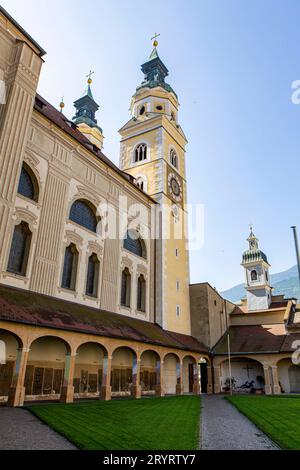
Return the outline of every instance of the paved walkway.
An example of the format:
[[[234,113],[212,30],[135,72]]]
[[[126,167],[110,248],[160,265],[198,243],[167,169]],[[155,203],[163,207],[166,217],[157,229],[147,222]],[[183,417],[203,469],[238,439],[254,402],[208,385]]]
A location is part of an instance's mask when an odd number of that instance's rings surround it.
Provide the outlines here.
[[[70,450],[77,448],[72,444],[69,441],[46,425],[28,411],[21,408],[7,408],[3,406],[0,406],[0,450],[6,450],[10,449],[17,450]]]
[[[232,405],[220,395],[202,395],[202,402],[203,407],[202,412],[202,437],[200,447],[204,450],[278,450],[278,447],[261,431]]]

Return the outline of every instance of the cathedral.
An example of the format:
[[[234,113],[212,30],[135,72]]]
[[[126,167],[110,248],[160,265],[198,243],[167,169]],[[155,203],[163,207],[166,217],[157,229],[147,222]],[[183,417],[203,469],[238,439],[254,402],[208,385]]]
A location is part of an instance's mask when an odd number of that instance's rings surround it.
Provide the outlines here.
[[[95,116],[99,107],[93,96],[92,74],[88,74],[86,88],[82,96],[74,101],[74,116],[69,118],[63,114],[64,103],[57,109],[36,92],[45,50],[0,6],[0,82],[5,84],[0,109],[0,402],[12,406],[21,406],[28,401],[51,400],[67,403],[84,398],[109,400],[114,397],[162,396],[172,394],[224,393],[233,388],[237,391],[272,394],[300,392],[300,367],[294,358],[300,336],[300,309],[295,300],[273,295],[269,277],[269,264],[252,230],[248,239],[249,247],[242,258],[247,298],[237,305],[227,301],[207,283],[189,284],[189,255],[187,246],[185,148],[187,141],[180,123],[178,96],[167,82],[168,70],[158,54],[156,37],[150,56],[141,67],[143,76],[132,97],[129,120],[120,129],[120,159],[118,167],[103,153],[103,132]]]

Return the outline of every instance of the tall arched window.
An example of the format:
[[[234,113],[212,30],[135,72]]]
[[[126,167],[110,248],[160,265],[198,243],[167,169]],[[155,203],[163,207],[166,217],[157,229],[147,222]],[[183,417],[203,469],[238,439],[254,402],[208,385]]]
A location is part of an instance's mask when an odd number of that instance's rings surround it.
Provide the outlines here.
[[[136,184],[142,191],[146,192],[147,190],[147,180],[145,176],[138,176],[136,179]]]
[[[37,202],[38,200],[38,184],[35,177],[29,167],[24,163],[21,171],[18,188],[18,193],[24,196]]]
[[[251,280],[253,281],[257,281],[258,277],[257,271],[256,270],[252,270],[251,273]]]
[[[97,256],[94,252],[88,259],[87,279],[86,282],[86,294],[90,296],[97,297],[98,290],[99,270],[99,261]]]
[[[131,286],[131,276],[129,271],[127,267],[122,271],[121,286],[121,305],[123,306],[130,307]]]
[[[170,163],[176,168],[178,168],[178,158],[176,153],[174,149],[171,149],[170,152]]]
[[[124,239],[124,241],[123,245],[125,249],[136,255],[141,257],[146,258],[146,249],[145,242],[142,240],[137,232],[133,230],[128,230]]]
[[[144,277],[142,274],[138,277],[137,294],[137,310],[142,311],[140,312],[145,312],[146,298],[146,282]]]
[[[136,182],[137,185],[143,192],[144,188],[144,182],[142,178],[138,178]]]
[[[66,247],[64,261],[63,273],[62,278],[62,287],[68,289],[75,290],[76,284],[77,273],[78,257],[78,252],[76,246],[72,243]]]
[[[7,269],[8,271],[22,276],[26,275],[29,254],[30,248],[31,236],[31,232],[27,223],[22,221],[19,225],[15,226],[11,245],[9,259]]]
[[[97,225],[97,221],[96,210],[88,201],[82,200],[76,200],[72,205],[70,210],[69,219],[78,224],[94,232],[96,232]]]
[[[137,162],[147,159],[147,146],[145,143],[141,143],[136,147],[134,157],[134,161]]]

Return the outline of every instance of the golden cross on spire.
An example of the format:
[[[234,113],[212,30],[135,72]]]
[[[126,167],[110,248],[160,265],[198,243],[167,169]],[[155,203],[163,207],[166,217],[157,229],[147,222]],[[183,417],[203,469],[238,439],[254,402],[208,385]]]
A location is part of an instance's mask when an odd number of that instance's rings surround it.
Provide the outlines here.
[[[153,40],[153,46],[156,47],[157,47],[158,44],[157,37],[161,36],[160,35],[160,33],[157,34],[155,31],[155,35],[150,39]]]
[[[91,75],[95,72],[90,70],[88,74],[85,76],[88,78],[87,83],[90,85],[92,82]]]

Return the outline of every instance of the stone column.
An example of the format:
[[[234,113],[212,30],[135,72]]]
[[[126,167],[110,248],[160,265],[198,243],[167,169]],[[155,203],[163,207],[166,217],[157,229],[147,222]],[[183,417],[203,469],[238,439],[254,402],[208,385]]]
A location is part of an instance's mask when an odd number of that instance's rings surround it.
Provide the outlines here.
[[[216,394],[221,393],[222,389],[221,384],[221,367],[219,366],[215,366],[213,367],[214,373],[214,393]]]
[[[195,363],[194,365],[193,363],[193,394],[198,395],[200,394],[200,388],[199,377],[200,375],[199,364]]]
[[[28,357],[29,353],[29,349],[25,348],[21,348],[17,350],[17,356],[11,386],[9,390],[8,397],[8,401],[6,405],[15,407],[20,406],[24,404],[25,391],[24,382]]]
[[[270,377],[270,369],[269,365],[264,364],[263,367],[264,371],[265,385],[265,394],[268,395],[272,394],[272,389]]]
[[[102,383],[99,398],[102,400],[110,400],[111,398],[111,374],[112,356],[104,356],[103,361],[103,366]]]
[[[1,170],[0,175],[0,258],[3,264],[6,259],[5,253],[8,253],[8,243],[10,239],[7,233],[7,228],[13,213],[15,199],[17,191],[19,179],[30,127],[34,102],[42,60],[25,42],[18,42],[11,53],[11,61],[8,67],[4,78],[7,91],[7,97],[6,104],[2,105],[0,127],[0,166]],[[6,265],[2,265],[2,269],[6,269]]]
[[[160,396],[160,397],[164,396],[163,377],[163,368],[164,362],[159,360],[158,360],[156,364],[156,387],[155,385],[156,396]]]
[[[64,379],[60,397],[60,401],[63,403],[72,403],[73,401],[74,393],[74,389],[73,382],[74,378],[75,360],[76,356],[75,354],[67,353],[65,360],[65,362]]]
[[[208,394],[212,394],[213,393],[212,376],[212,370],[211,366],[207,364],[207,392]]]
[[[176,364],[176,374],[177,378],[176,387],[176,395],[182,395],[183,393],[183,364],[181,360]]]
[[[277,394],[281,394],[281,390],[279,382],[278,372],[278,368],[277,365],[273,365],[272,367],[273,389],[273,393],[277,395]]]
[[[133,382],[132,383],[132,387],[131,394],[136,398],[141,398],[141,394],[140,377],[140,359],[134,358],[133,361],[132,378]]]

